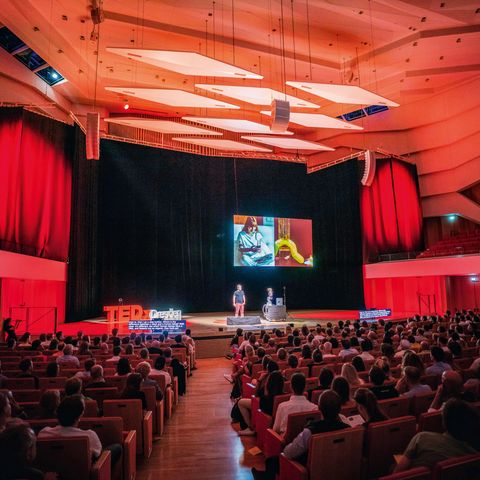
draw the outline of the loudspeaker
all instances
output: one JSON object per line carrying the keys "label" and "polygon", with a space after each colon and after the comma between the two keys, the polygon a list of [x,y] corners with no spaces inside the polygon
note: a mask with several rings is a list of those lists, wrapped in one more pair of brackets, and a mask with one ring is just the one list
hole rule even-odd
{"label": "loudspeaker", "polygon": [[252,316],[236,317],[232,316],[234,317],[227,317],[227,325],[234,325],[238,326],[249,325],[259,325],[261,324],[261,320],[259,316]]}
{"label": "loudspeaker", "polygon": [[271,105],[271,124],[270,128],[272,132],[279,133],[285,132],[288,128],[290,116],[290,105],[288,101],[274,99]]}
{"label": "loudspeaker", "polygon": [[371,186],[374,179],[376,168],[376,155],[374,151],[366,150],[365,153],[365,163],[363,176],[361,182],[363,186]]}
{"label": "loudspeaker", "polygon": [[99,144],[100,138],[99,126],[100,118],[99,113],[93,112],[88,112],[86,119],[86,158],[90,160],[99,160]]}

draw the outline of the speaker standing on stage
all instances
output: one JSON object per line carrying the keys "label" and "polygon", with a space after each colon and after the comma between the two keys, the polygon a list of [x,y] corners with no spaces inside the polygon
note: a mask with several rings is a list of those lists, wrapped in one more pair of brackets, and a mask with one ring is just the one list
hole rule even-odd
{"label": "speaker standing on stage", "polygon": [[246,297],[241,285],[239,283],[233,295],[233,305],[235,309],[235,315],[236,317],[240,316],[243,317],[244,315],[244,309],[246,301]]}

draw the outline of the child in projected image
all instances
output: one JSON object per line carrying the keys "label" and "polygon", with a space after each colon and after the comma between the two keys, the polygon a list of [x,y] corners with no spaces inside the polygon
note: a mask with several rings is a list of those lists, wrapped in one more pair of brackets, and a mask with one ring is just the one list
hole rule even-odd
{"label": "child in projected image", "polygon": [[251,216],[246,219],[243,229],[239,233],[237,239],[239,251],[241,252],[241,261],[244,266],[267,266],[273,264],[274,257],[258,229],[256,218]]}

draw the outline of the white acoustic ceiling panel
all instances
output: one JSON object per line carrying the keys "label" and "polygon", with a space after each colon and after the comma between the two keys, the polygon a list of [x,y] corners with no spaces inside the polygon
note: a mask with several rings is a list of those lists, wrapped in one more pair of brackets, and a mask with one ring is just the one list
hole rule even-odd
{"label": "white acoustic ceiling panel", "polygon": [[[290,123],[292,123],[312,128],[325,128],[340,129],[359,130],[363,130],[363,127],[331,117],[321,114],[299,113],[294,113],[290,112]],[[271,116],[271,111],[261,111],[262,114]]]}
{"label": "white acoustic ceiling panel", "polygon": [[277,137],[251,136],[242,136],[242,138],[257,142],[262,143],[283,149],[305,150],[326,151],[334,151],[335,149],[322,144],[317,143],[303,140],[295,138]]}
{"label": "white acoustic ceiling panel", "polygon": [[158,132],[165,134],[182,134],[203,135],[222,136],[222,133],[182,123],[167,120],[132,117],[113,117],[111,118],[105,118],[105,122],[121,125]]}
{"label": "white acoustic ceiling panel", "polygon": [[173,89],[148,88],[126,87],[105,87],[106,90],[117,93],[158,103],[176,107],[199,108],[240,109],[238,106],[181,90]]}
{"label": "white acoustic ceiling panel", "polygon": [[[268,134],[275,133],[271,131],[269,126],[243,119],[219,118],[185,116],[181,119],[209,126],[219,128],[235,132],[244,133],[249,133]],[[282,133],[285,135],[293,135],[293,132],[287,131]]]}
{"label": "white acoustic ceiling panel", "polygon": [[262,79],[262,76],[235,66],[195,52],[187,51],[158,50],[148,49],[122,48],[106,47],[107,51],[113,53],[141,62],[145,63],[186,75],[255,79]]}
{"label": "white acoustic ceiling panel", "polygon": [[385,105],[391,107],[398,107],[399,104],[386,98],[369,91],[358,86],[315,83],[287,81],[286,84],[312,94],[329,100],[338,103],[365,105]]}
{"label": "white acoustic ceiling panel", "polygon": [[273,150],[244,143],[230,140],[216,139],[200,139],[190,138],[174,137],[173,140],[186,143],[202,146],[218,150],[231,151],[245,151],[266,152],[270,152]]}
{"label": "white acoustic ceiling panel", "polygon": [[319,108],[319,106],[315,104],[290,95],[285,95],[284,93],[269,88],[261,87],[238,86],[203,84],[194,84],[197,88],[222,95],[256,105],[269,105],[276,99],[289,101],[291,107],[304,108]]}

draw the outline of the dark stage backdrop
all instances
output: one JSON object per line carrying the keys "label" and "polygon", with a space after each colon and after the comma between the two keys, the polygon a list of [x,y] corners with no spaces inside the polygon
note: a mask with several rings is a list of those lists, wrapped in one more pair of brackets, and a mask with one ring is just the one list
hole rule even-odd
{"label": "dark stage backdrop", "polygon": [[[89,176],[95,188],[75,193],[73,203],[83,210],[82,221],[89,224],[90,236],[75,234],[70,251],[72,257],[84,258],[99,271],[99,275],[89,275],[88,269],[70,269],[69,320],[76,320],[96,312],[101,313],[102,305],[115,304],[120,296],[126,304],[137,303],[147,307],[178,307],[188,312],[230,310],[231,296],[236,283],[241,281],[247,293],[248,309],[258,310],[264,302],[266,287],[272,286],[280,296],[283,286],[287,286],[288,308],[358,308],[363,306],[362,260],[357,161],[344,163],[310,175],[306,174],[305,166],[283,162],[207,157],[102,140],[98,177],[94,170],[75,167],[76,184],[80,187]],[[232,217],[234,213],[299,218],[312,218],[315,268],[259,268],[233,267],[233,234]],[[95,191],[98,180],[98,218],[94,215]],[[90,244],[97,236],[99,240],[97,251]],[[75,285],[83,284],[83,289],[73,290]]]}

